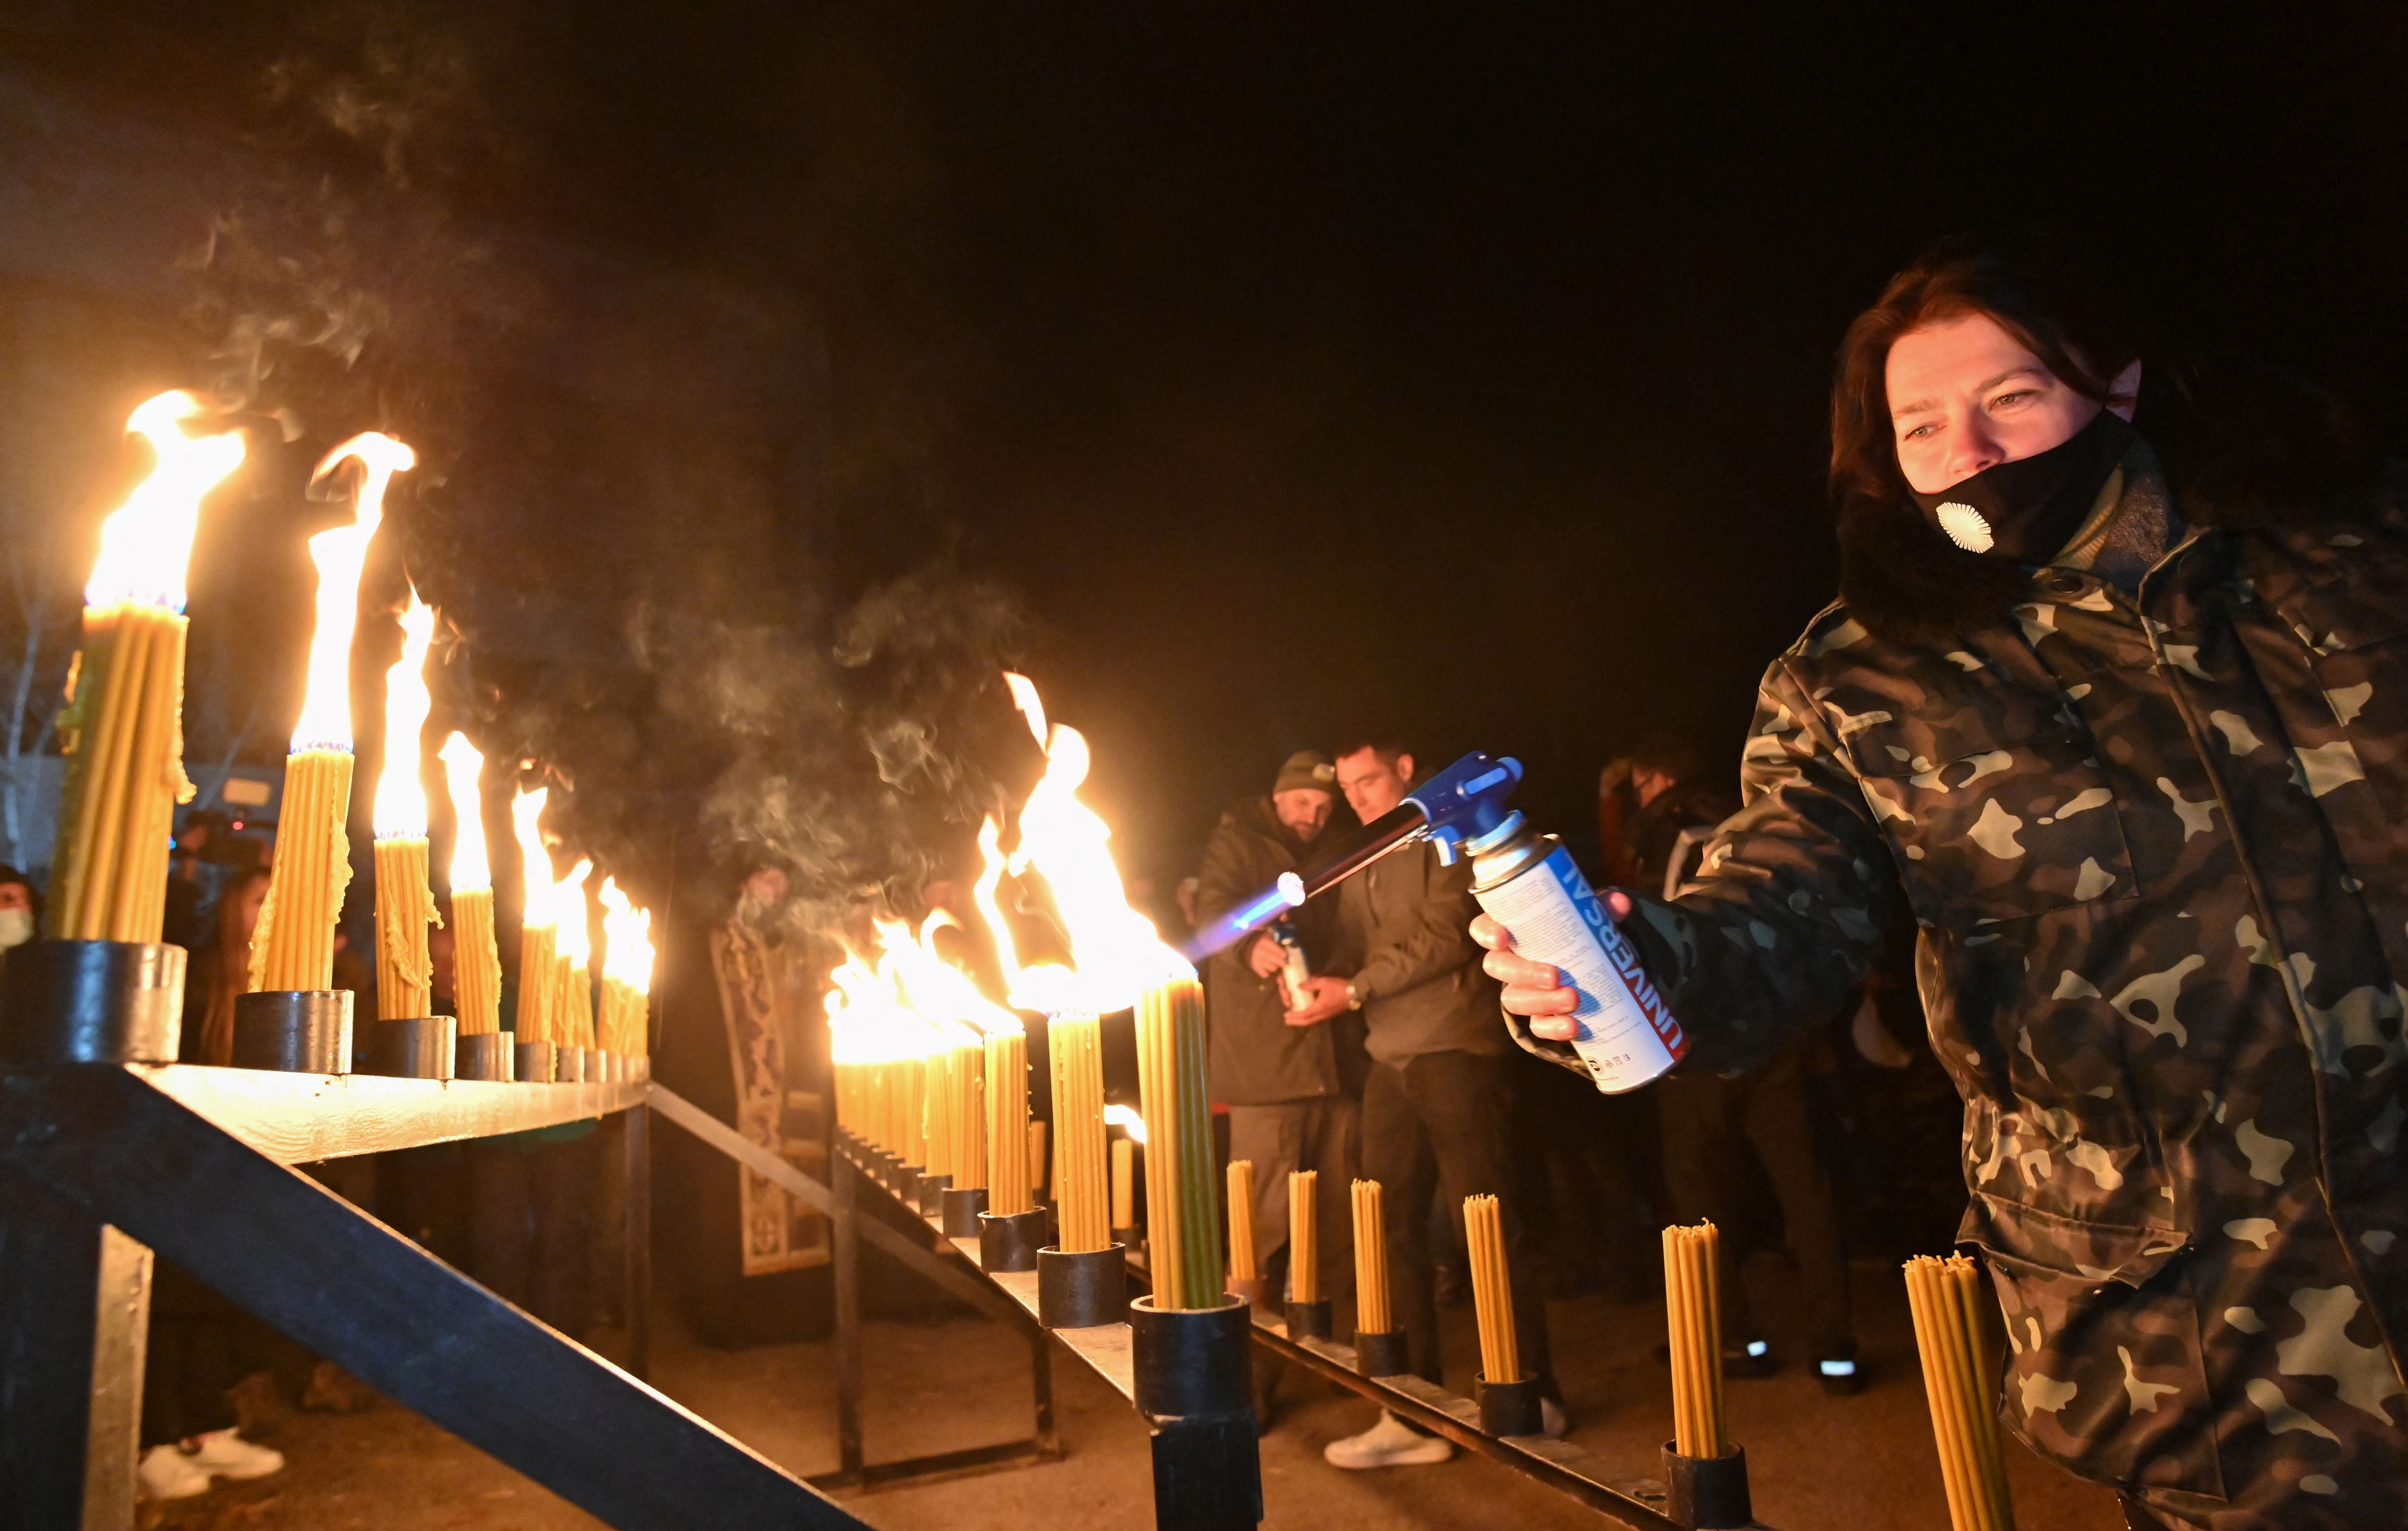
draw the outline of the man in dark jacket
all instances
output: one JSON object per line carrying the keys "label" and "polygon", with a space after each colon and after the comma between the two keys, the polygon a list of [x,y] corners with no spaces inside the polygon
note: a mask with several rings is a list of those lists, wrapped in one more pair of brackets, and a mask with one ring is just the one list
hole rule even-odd
{"label": "man in dark jacket", "polygon": [[[1934,1045],[1967,1104],[1963,1160],[1972,1200],[1960,1238],[1984,1254],[2009,1334],[2003,1414],[2035,1452],[2123,1492],[2133,1524],[2237,1530],[2408,1525],[2408,1448],[2399,1356],[2408,1331],[2408,1176],[2401,1163],[2408,1073],[2401,980],[2408,975],[2408,526],[2398,490],[2325,398],[2256,368],[2163,368],[2143,398],[2134,349],[2038,265],[1946,250],[1902,274],[1849,333],[1835,390],[1833,479],[1842,507],[1842,597],[1769,669],[1743,766],[1745,805],[1709,848],[1704,876],[1671,902],[1641,899],[1626,928],[1694,1042],[1685,1069],[1747,1068],[1831,1011],[1874,960],[1886,914],[1903,899],[1918,923],[1917,968]],[[1553,970],[1498,950],[1487,960],[1541,1050],[1567,1035]]]}
{"label": "man in dark jacket", "polygon": [[[1354,961],[1351,976],[1314,978],[1311,1000],[1286,1018],[1292,1024],[1318,1026],[1355,1009],[1367,1020],[1371,1067],[1363,1096],[1364,1176],[1383,1185],[1393,1306],[1417,1373],[1435,1383],[1442,1379],[1427,1209],[1441,1190],[1449,1217],[1461,1229],[1463,1198],[1476,1194],[1499,1196],[1523,1366],[1541,1384],[1549,1435],[1562,1433],[1538,1278],[1538,1252],[1528,1240],[1510,1139],[1512,1108],[1509,1070],[1520,1065],[1497,1023],[1497,994],[1466,931],[1474,907],[1468,862],[1442,867],[1430,846],[1421,845],[1387,856],[1340,885],[1338,910],[1343,937]],[[1358,820],[1367,824],[1398,808],[1412,782],[1413,757],[1386,744],[1363,743],[1339,753],[1338,780]],[[1384,1414],[1370,1431],[1329,1444],[1325,1454],[1335,1466],[1363,1467],[1447,1460],[1452,1447]]]}
{"label": "man in dark jacket", "polygon": [[[1208,1002],[1211,1097],[1230,1108],[1230,1156],[1253,1161],[1256,1192],[1254,1225],[1258,1264],[1277,1292],[1288,1240],[1288,1174],[1301,1169],[1318,1170],[1321,1289],[1336,1295],[1353,1288],[1350,1187],[1359,1169],[1359,1097],[1366,1066],[1359,1017],[1303,1028],[1287,1024],[1282,976],[1286,953],[1268,931],[1208,959],[1203,974]],[[1268,795],[1246,799],[1225,813],[1206,847],[1196,895],[1198,920],[1211,920],[1298,867],[1333,816],[1336,772],[1326,755],[1299,751],[1283,766]],[[1334,955],[1334,905],[1324,899],[1296,911],[1297,933],[1309,961],[1317,964]]]}

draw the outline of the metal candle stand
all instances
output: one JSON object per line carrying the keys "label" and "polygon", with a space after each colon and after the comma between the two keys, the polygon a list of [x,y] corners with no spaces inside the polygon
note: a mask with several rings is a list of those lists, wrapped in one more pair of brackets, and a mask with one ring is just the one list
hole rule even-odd
{"label": "metal candle stand", "polygon": [[1163,1531],[1251,1531],[1263,1514],[1256,1420],[1252,1406],[1252,1320],[1250,1304],[1232,1295],[1211,1309],[1158,1310],[1149,1295],[1129,1303],[1135,1403],[1151,1423],[1156,1524]]}
{"label": "metal candle stand", "polygon": [[1357,1331],[1354,1337],[1357,1374],[1369,1379],[1409,1375],[1411,1371],[1407,1337],[1403,1331],[1370,1333]]}
{"label": "metal candle stand", "polygon": [[471,1080],[510,1082],[515,1080],[514,1034],[509,1030],[459,1036],[455,1037],[454,1078]]}
{"label": "metal candle stand", "polygon": [[187,954],[182,947],[165,944],[84,940],[37,940],[9,951],[0,970],[0,1057],[18,1064],[175,1062],[179,1043]]}
{"label": "metal candle stand", "polygon": [[234,1066],[274,1071],[338,1075],[351,1072],[354,995],[349,991],[264,991],[237,995],[234,1007],[232,1061]]}
{"label": "metal candle stand", "polygon": [[1100,1251],[1066,1252],[1056,1248],[1040,1249],[1037,1255],[1039,1324],[1047,1329],[1090,1328],[1125,1321],[1128,1309],[1126,1260],[1125,1247],[1116,1242]]}
{"label": "metal candle stand", "polygon": [[380,1020],[368,1023],[365,1064],[360,1072],[383,1076],[439,1080],[454,1078],[458,1021],[450,1015]]}
{"label": "metal candle stand", "polygon": [[934,1175],[923,1174],[919,1180],[915,1205],[924,1218],[941,1215],[943,1192],[951,1185],[951,1175]]}
{"label": "metal candle stand", "polygon": [[1680,1525],[1703,1531],[1750,1526],[1754,1521],[1744,1450],[1736,1446],[1728,1455],[1713,1459],[1680,1456],[1671,1441],[1661,1447],[1662,1472],[1668,1490],[1667,1515]]}
{"label": "metal candle stand", "polygon": [[[515,1042],[513,1049],[514,1077],[520,1082],[549,1083],[554,1081],[557,1065],[556,1049],[550,1042],[519,1040]],[[507,1037],[514,1034],[501,1033]]]}
{"label": "metal candle stand", "polygon": [[948,1238],[976,1238],[981,1237],[980,1218],[985,1213],[988,1194],[984,1188],[964,1188],[948,1186],[941,1195],[941,1210],[943,1232]]}
{"label": "metal candle stand", "polygon": [[1508,1382],[1494,1382],[1483,1376],[1475,1377],[1475,1400],[1479,1410],[1480,1427],[1484,1433],[1500,1438],[1540,1435],[1542,1430],[1542,1409],[1537,1379],[1526,1377]]}
{"label": "metal candle stand", "polygon": [[1291,1336],[1322,1339],[1331,1338],[1333,1334],[1332,1304],[1328,1298],[1306,1302],[1289,1301],[1285,1304],[1284,1315],[1288,1331]]}
{"label": "metal candle stand", "polygon": [[1022,1212],[1004,1214],[983,1212],[978,1215],[981,1269],[986,1273],[1035,1271],[1038,1267],[1038,1253],[1047,1236],[1047,1216],[1042,1208]]}

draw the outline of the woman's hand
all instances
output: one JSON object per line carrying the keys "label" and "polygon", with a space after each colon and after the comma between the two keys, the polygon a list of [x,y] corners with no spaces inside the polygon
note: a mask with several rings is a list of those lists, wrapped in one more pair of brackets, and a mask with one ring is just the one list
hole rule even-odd
{"label": "woman's hand", "polygon": [[[1570,1018],[1580,997],[1557,967],[1516,954],[1510,932],[1484,912],[1474,919],[1469,931],[1475,941],[1488,951],[1483,965],[1485,972],[1503,985],[1502,1005],[1507,1011],[1528,1018],[1530,1035],[1547,1040],[1569,1042],[1578,1037],[1578,1023]],[[1619,923],[1630,915],[1631,901],[1620,892],[1609,891],[1603,894],[1610,915]]]}

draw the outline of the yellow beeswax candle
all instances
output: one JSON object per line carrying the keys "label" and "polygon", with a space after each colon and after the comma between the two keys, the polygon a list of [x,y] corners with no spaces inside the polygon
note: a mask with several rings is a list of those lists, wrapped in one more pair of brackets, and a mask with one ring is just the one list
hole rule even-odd
{"label": "yellow beeswax candle", "polygon": [[1359,1333],[1386,1335],[1392,1331],[1391,1302],[1386,1256],[1383,1188],[1377,1180],[1356,1180],[1351,1187],[1354,1220],[1357,1326]]}
{"label": "yellow beeswax candle", "polygon": [[482,822],[481,755],[456,731],[447,740],[440,753],[457,827],[452,845],[449,878],[453,944],[453,998],[462,1035],[494,1033],[500,1029],[501,967],[495,931],[492,878]]}
{"label": "yellow beeswax candle", "polygon": [[1228,1281],[1232,1286],[1259,1280],[1253,1210],[1254,1183],[1253,1161],[1234,1158],[1226,1166],[1228,1229]]}
{"label": "yellow beeswax candle", "polygon": [[1135,1144],[1129,1138],[1123,1137],[1111,1140],[1111,1193],[1112,1223],[1115,1231],[1135,1230]]}
{"label": "yellow beeswax candle", "polygon": [[985,1088],[983,1104],[987,1127],[988,1210],[997,1215],[1011,1215],[1034,1209],[1029,1173],[1025,1033],[1010,1030],[984,1037],[983,1066]]}
{"label": "yellow beeswax candle", "polygon": [[100,549],[85,594],[82,649],[75,666],[69,704],[58,720],[66,768],[46,930],[54,938],[155,942],[161,938],[174,808],[194,794],[182,766],[181,703],[187,628],[184,616],[186,571],[202,498],[244,459],[239,434],[187,437],[180,423],[203,411],[191,394],[167,392],[144,402],[128,420],[128,430],[148,439],[157,459],[153,472],[102,525]]}
{"label": "yellow beeswax candle", "polygon": [[413,593],[401,621],[405,639],[401,657],[387,674],[385,752],[373,799],[376,929],[379,1015],[387,1020],[431,1015],[433,977],[427,927],[437,920],[429,880],[428,806],[419,776],[422,733],[432,704],[423,671],[434,628],[434,614]]}
{"label": "yellow beeswax candle", "polygon": [[1147,1130],[1148,1234],[1155,1304],[1170,1311],[1219,1307],[1224,1286],[1219,1184],[1214,1169],[1206,1080],[1206,1032],[1200,986],[1190,977],[1148,986],[1137,1006],[1141,1109]]}
{"label": "yellow beeswax candle", "polygon": [[[1067,1016],[1048,1022],[1049,1065],[1053,1079],[1054,1124],[1056,1162],[1055,1182],[1061,1249],[1067,1252],[1085,1252],[1108,1249],[1116,1224],[1111,1220],[1118,1204],[1107,1163],[1108,1130],[1105,1123],[1099,1022],[1093,1016]],[[1113,1144],[1112,1154],[1126,1151],[1125,1140]]]}
{"label": "yellow beeswax candle", "polygon": [[1289,1287],[1292,1299],[1301,1304],[1320,1301],[1317,1206],[1317,1171],[1291,1171],[1288,1185],[1290,1237]]}

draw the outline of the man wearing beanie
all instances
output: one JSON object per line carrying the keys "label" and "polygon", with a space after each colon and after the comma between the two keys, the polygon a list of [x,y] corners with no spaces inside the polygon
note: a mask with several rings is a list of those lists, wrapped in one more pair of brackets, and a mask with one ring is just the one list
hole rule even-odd
{"label": "man wearing beanie", "polygon": [[[1367,1061],[1359,1015],[1340,1025],[1289,1026],[1282,977],[1286,952],[1269,931],[1209,958],[1202,970],[1208,1002],[1211,1096],[1230,1109],[1232,1158],[1253,1160],[1256,1191],[1254,1223],[1257,1260],[1275,1289],[1284,1268],[1288,1233],[1287,1177],[1295,1169],[1319,1170],[1322,1290],[1338,1295],[1352,1290],[1350,1184],[1358,1173],[1358,1105]],[[1205,851],[1196,904],[1199,921],[1213,919],[1307,862],[1331,819],[1336,798],[1335,769],[1326,756],[1307,750],[1288,757],[1267,795],[1246,798],[1225,812]],[[1309,962],[1316,967],[1332,954],[1334,901],[1324,899],[1294,911],[1294,924]]]}

